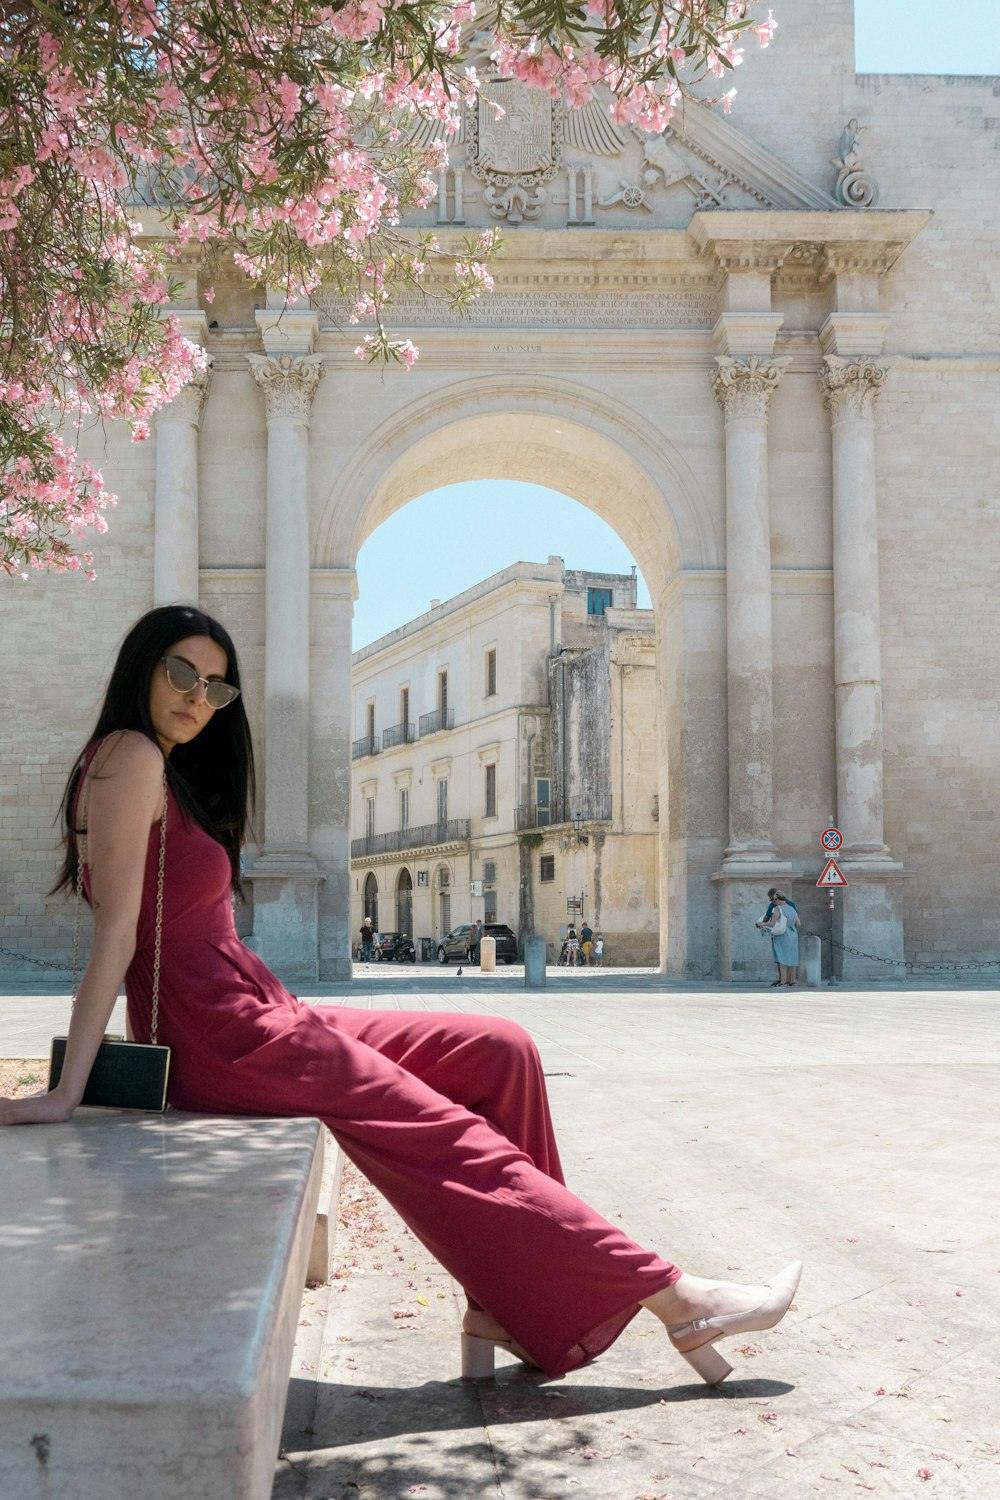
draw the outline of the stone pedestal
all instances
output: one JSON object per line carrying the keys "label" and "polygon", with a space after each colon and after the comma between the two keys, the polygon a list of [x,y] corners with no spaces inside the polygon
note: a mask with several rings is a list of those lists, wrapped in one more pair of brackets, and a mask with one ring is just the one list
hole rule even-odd
{"label": "stone pedestal", "polygon": [[254,898],[254,926],[252,946],[283,982],[316,981],[319,977],[318,908],[318,889],[326,877],[311,859],[274,851],[263,854],[245,876],[252,883]]}
{"label": "stone pedestal", "polygon": [[849,982],[868,980],[887,981],[905,979],[906,970],[900,964],[904,957],[901,885],[905,875],[902,865],[889,860],[867,863],[855,863],[845,860],[840,865],[849,883],[847,890],[836,891],[833,926],[835,975]]}
{"label": "stone pedestal", "polygon": [[741,982],[763,982],[775,976],[771,939],[754,924],[763,917],[768,905],[768,888],[788,883],[792,870],[790,865],[774,861],[766,865],[753,862],[742,865],[728,859],[723,868],[712,877],[718,888],[720,929],[720,974],[723,980]]}

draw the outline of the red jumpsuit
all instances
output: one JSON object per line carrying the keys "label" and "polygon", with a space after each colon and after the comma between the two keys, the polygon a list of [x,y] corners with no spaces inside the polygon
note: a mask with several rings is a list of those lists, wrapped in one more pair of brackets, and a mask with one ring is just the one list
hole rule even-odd
{"label": "red jumpsuit", "polygon": [[[300,1003],[236,935],[230,896],[230,865],[225,850],[196,824],[185,822],[171,795],[167,826],[158,1040],[172,1045],[169,1098],[175,1108],[200,1112],[318,1117],[433,1255],[464,1288],[472,1305],[486,1309],[550,1376],[587,1363],[610,1345],[639,1309],[639,1301],[676,1281],[681,1271],[633,1242],[564,1187],[538,1055],[529,1035],[513,1022],[451,1013],[372,1011]],[[159,823],[150,832],[136,952],[126,978],[129,1018],[136,1040],[149,1040]]]}

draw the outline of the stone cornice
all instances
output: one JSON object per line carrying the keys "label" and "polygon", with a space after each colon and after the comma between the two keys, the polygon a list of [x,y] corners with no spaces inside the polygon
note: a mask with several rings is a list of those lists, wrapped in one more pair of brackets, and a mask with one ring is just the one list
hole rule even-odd
{"label": "stone cornice", "polygon": [[405,849],[370,854],[350,858],[351,869],[358,869],[376,865],[396,864],[407,865],[419,862],[431,863],[456,854],[466,853],[469,848],[469,840],[440,844],[426,845]]}
{"label": "stone cornice", "polygon": [[[709,211],[698,212],[692,218],[689,232],[694,243],[724,270],[734,266],[764,270],[771,262],[775,271],[788,263],[799,268],[808,266],[822,279],[847,271],[884,275],[933,216],[925,210],[879,210],[814,212],[750,211]],[[755,256],[760,266],[750,266]]]}

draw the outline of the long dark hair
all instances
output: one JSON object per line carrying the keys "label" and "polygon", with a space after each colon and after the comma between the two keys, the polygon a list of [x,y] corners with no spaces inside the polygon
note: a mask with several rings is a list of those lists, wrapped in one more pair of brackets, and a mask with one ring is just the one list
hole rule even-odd
{"label": "long dark hair", "polygon": [[[77,874],[77,833],[73,817],[74,804],[88,749],[107,735],[120,730],[138,730],[160,749],[150,713],[150,695],[153,673],[162,657],[182,639],[199,636],[210,638],[227,654],[226,682],[241,687],[237,655],[230,635],[217,620],[193,606],[170,605],[150,610],[135,623],[122,641],[96,724],[70,774],[60,809],[66,854],[52,892],[74,887]],[[215,713],[191,743],[176,746],[165,762],[169,787],[185,817],[196,822],[225,848],[231,864],[233,889],[242,895],[240,852],[247,828],[255,791],[254,760],[249,726],[242,697]]]}

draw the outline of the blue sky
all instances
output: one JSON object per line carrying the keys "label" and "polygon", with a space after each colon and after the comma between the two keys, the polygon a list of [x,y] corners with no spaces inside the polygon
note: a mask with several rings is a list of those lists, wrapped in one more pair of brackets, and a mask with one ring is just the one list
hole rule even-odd
{"label": "blue sky", "polygon": [[[419,497],[384,523],[365,543],[358,556],[359,598],[355,607],[353,645],[356,650],[428,609],[432,598],[447,599],[517,560],[545,561],[549,555],[561,555],[569,568],[629,571],[634,561],[621,540],[603,521],[569,498],[536,486],[493,481],[451,486]],[[1000,74],[1000,0],[856,0],[856,63],[860,72]],[[649,600],[640,576],[639,603],[648,607]],[[770,0],[780,24],[782,0]],[[491,516],[502,514],[502,525],[490,526]]]}

